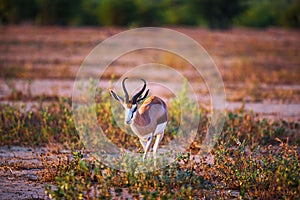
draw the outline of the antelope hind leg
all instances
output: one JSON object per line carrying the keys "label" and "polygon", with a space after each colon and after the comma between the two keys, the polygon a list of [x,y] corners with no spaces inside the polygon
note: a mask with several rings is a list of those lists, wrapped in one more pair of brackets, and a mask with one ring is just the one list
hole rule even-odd
{"label": "antelope hind leg", "polygon": [[153,147],[153,153],[154,159],[156,159],[156,155],[159,144],[163,138],[164,134],[164,130],[166,126],[167,122],[163,122],[165,123],[162,123],[158,125],[157,126],[155,131],[156,139],[155,143]]}
{"label": "antelope hind leg", "polygon": [[156,160],[157,155],[157,151],[159,144],[163,138],[164,136],[164,132],[160,133],[162,134],[157,134],[154,146],[153,147],[153,156]]}

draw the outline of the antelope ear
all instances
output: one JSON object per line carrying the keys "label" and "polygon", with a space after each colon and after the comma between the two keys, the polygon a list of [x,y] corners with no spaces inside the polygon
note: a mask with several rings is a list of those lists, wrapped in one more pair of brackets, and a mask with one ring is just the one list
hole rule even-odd
{"label": "antelope ear", "polygon": [[112,97],[113,97],[118,101],[123,102],[124,101],[122,97],[118,95],[112,90],[110,88],[110,93]]}

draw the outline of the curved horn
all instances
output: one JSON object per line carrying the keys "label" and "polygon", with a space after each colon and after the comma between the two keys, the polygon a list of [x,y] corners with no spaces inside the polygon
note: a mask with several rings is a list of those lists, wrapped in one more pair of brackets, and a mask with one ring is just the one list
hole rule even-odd
{"label": "curved horn", "polygon": [[125,86],[125,80],[129,79],[127,78],[129,77],[125,77],[122,82],[123,92],[124,90],[125,96],[125,102],[128,103],[129,101],[129,96],[127,90]]}
{"label": "curved horn", "polygon": [[143,97],[139,96],[141,97],[137,99],[137,102],[139,102],[143,100],[148,96],[149,90],[149,88],[144,95]]}
{"label": "curved horn", "polygon": [[136,103],[137,100],[139,96],[141,96],[144,91],[146,88],[146,81],[144,79],[140,79],[144,82],[143,88],[136,94],[132,97],[132,102],[135,103]]}

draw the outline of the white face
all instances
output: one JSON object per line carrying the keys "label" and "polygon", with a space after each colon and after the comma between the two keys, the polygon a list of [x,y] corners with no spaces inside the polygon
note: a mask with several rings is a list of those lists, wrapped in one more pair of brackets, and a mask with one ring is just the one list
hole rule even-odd
{"label": "white face", "polygon": [[125,119],[124,123],[127,124],[129,124],[130,125],[133,121],[135,118],[137,109],[137,105],[135,104],[123,104],[123,106],[125,109]]}
{"label": "white face", "polygon": [[[132,123],[136,116],[137,106],[139,102],[139,101],[133,104],[132,105],[132,100],[129,101],[129,103],[125,103],[123,98],[118,95],[112,90],[110,90],[110,92],[112,96],[113,97],[121,103],[125,110],[125,124],[132,124]],[[142,99],[146,97],[145,96],[147,96],[149,89],[144,96]]]}

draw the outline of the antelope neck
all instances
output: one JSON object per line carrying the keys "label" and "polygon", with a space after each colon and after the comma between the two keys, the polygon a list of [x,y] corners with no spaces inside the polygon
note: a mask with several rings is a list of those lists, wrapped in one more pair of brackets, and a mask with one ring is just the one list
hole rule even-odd
{"label": "antelope neck", "polygon": [[138,125],[139,126],[146,126],[151,123],[151,119],[150,118],[148,109],[146,112],[145,112],[141,114],[139,110],[139,108],[136,112],[135,119],[133,120],[134,124]]}

